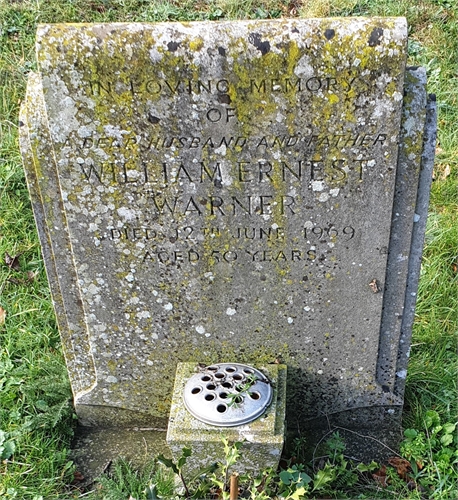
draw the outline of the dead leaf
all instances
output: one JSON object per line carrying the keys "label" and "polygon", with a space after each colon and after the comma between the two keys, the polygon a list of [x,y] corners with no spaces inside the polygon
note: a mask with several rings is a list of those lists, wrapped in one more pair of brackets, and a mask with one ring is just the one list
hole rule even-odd
{"label": "dead leaf", "polygon": [[451,172],[451,168],[450,165],[446,164],[441,174],[440,179],[440,180],[444,180],[449,176]]}
{"label": "dead leaf", "polygon": [[35,271],[28,271],[27,274],[27,278],[29,282],[33,282],[35,279],[38,273]]}
{"label": "dead leaf", "polygon": [[1,306],[0,309],[0,325],[3,324],[4,324],[6,316],[6,312]]}
{"label": "dead leaf", "polygon": [[434,167],[433,174],[433,180],[438,180],[443,181],[449,177],[451,173],[451,166],[448,164],[437,163]]}
{"label": "dead leaf", "polygon": [[386,472],[386,467],[384,464],[380,469],[372,474],[373,479],[381,486],[383,487],[387,487],[388,486]]}
{"label": "dead leaf", "polygon": [[388,459],[388,463],[394,467],[395,467],[398,474],[400,478],[407,481],[409,479],[408,474],[408,473],[411,469],[410,462],[400,457],[392,457]]}
{"label": "dead leaf", "polygon": [[74,472],[74,477],[73,484],[80,482],[84,480],[84,475],[77,471]]}
{"label": "dead leaf", "polygon": [[94,10],[100,13],[104,13],[106,9],[105,10],[105,6],[101,5],[97,5],[96,3],[92,2],[89,6],[91,10]]}
{"label": "dead leaf", "polygon": [[373,279],[369,284],[369,286],[373,292],[373,293],[377,293],[381,291],[381,288],[377,280],[375,279]]}
{"label": "dead leaf", "polygon": [[285,16],[294,17],[298,16],[298,11],[301,5],[302,1],[300,0],[292,0],[286,5],[282,7],[282,10]]}
{"label": "dead leaf", "polygon": [[5,262],[9,268],[18,271],[20,270],[19,258],[20,254],[18,254],[13,257],[12,257],[7,253],[9,252],[5,252]]}
{"label": "dead leaf", "polygon": [[415,490],[417,489],[417,485],[415,481],[413,480],[411,480],[407,482],[407,488],[411,491]]}

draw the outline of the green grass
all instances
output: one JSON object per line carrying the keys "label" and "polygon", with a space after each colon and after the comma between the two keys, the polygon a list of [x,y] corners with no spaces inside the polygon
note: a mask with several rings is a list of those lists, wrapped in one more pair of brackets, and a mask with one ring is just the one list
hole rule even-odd
{"label": "green grass", "polygon": [[[211,19],[272,18],[283,16],[341,16],[406,15],[410,26],[409,64],[424,66],[428,71],[429,91],[437,94],[439,118],[438,146],[430,209],[407,383],[404,426],[426,433],[429,411],[436,410],[443,424],[457,420],[457,346],[458,218],[457,193],[458,177],[458,84],[458,7],[454,0],[198,0],[0,0],[0,306],[7,314],[5,322],[0,328],[0,431],[0,448],[7,442],[12,455],[6,450],[0,463],[0,497],[36,500],[62,498],[127,498],[130,493],[141,498],[150,478],[155,476],[151,469],[138,474],[124,463],[116,464],[111,474],[103,478],[93,493],[84,495],[70,487],[74,471],[68,455],[74,420],[71,404],[71,394],[62,355],[48,287],[19,154],[17,127],[19,105],[24,95],[28,71],[35,69],[34,35],[37,22],[184,21]],[[406,484],[389,468],[392,485],[389,490],[377,486],[368,473],[366,489],[353,490],[367,498],[421,498],[421,493],[408,490]],[[425,454],[431,465],[431,480],[438,490],[434,498],[456,498],[447,489],[456,478],[440,473],[440,455],[431,448]],[[3,260],[6,251],[12,257],[19,255],[17,269],[11,269]],[[336,497],[345,495],[337,484],[327,495]],[[166,486],[168,478],[157,479]],[[432,489],[422,496],[434,495]]]}
{"label": "green grass", "polygon": [[139,471],[132,468],[129,463],[122,459],[120,459],[112,465],[108,474],[101,477],[91,496],[93,500],[126,500],[130,495],[137,499],[145,498],[145,492],[146,488],[158,485],[157,492],[161,497],[172,497],[175,486],[172,475],[163,469],[158,467],[155,460],[147,464]]}

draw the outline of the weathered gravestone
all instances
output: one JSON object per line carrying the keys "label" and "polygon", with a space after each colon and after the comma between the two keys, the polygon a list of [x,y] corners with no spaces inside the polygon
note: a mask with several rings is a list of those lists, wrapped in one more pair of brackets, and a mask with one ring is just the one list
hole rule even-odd
{"label": "weathered gravestone", "polygon": [[[424,70],[406,70],[407,27],[404,18],[354,18],[203,23],[44,25],[38,29],[37,51],[39,71],[31,75],[21,118],[24,162],[79,420],[85,426],[166,428],[177,361],[195,361],[206,364],[233,361],[255,365],[282,362],[288,365],[287,427],[316,439],[335,427],[345,428],[352,455],[364,458],[383,457],[399,437],[405,375],[429,188],[430,153],[421,166],[427,107]],[[428,148],[433,144],[433,123],[428,126]],[[422,198],[416,210],[417,190]],[[413,233],[416,243],[409,252]]]}

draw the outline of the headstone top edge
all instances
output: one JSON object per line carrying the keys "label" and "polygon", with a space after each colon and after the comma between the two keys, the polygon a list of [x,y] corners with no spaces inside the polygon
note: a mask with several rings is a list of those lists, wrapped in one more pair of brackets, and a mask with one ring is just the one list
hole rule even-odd
{"label": "headstone top edge", "polygon": [[37,37],[44,36],[50,28],[60,29],[69,31],[75,29],[105,27],[111,26],[118,29],[128,27],[153,29],[156,27],[196,27],[205,25],[220,26],[222,27],[236,24],[240,26],[248,26],[253,25],[260,26],[267,26],[283,24],[300,25],[309,25],[313,26],[320,25],[347,25],[351,24],[356,25],[381,24],[392,24],[400,29],[404,31],[403,36],[407,39],[407,29],[408,25],[406,17],[400,16],[391,16],[387,17],[379,16],[370,17],[362,16],[356,16],[353,17],[300,18],[258,19],[228,20],[181,21],[141,22],[107,22],[85,23],[39,23],[37,27]]}

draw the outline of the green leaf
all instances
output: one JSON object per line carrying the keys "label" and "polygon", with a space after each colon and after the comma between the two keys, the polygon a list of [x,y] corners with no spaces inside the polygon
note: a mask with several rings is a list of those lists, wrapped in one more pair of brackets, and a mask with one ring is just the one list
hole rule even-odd
{"label": "green leaf", "polygon": [[333,481],[335,477],[335,472],[330,464],[326,464],[324,469],[318,471],[315,475],[314,480],[313,487],[312,491],[323,489],[325,485]]}
{"label": "green leaf", "polygon": [[432,434],[437,434],[442,430],[442,426],[440,425],[435,426],[432,430]]}
{"label": "green leaf", "polygon": [[172,469],[175,474],[179,474],[179,471],[176,465],[172,460],[165,457],[162,454],[157,457],[158,461],[168,468]]}
{"label": "green leaf", "polygon": [[418,432],[414,429],[408,429],[404,430],[404,436],[408,439],[413,440],[418,434]]}
{"label": "green leaf", "polygon": [[182,456],[178,459],[177,464],[178,469],[181,470],[184,465],[186,464],[187,458],[191,456],[192,452],[190,448],[184,447],[182,450]]}
{"label": "green leaf", "polygon": [[219,467],[219,464],[216,462],[208,466],[199,470],[190,480],[189,483],[192,483],[197,480],[202,476],[206,476],[205,475],[214,473]]}
{"label": "green leaf", "polygon": [[146,489],[145,491],[146,497],[147,500],[160,500],[160,498],[161,497],[157,496],[157,485],[155,484],[149,484]]}
{"label": "green leaf", "polygon": [[50,410],[48,405],[44,400],[37,400],[35,403],[36,408],[42,411]]}
{"label": "green leaf", "polygon": [[300,472],[299,474],[298,483],[302,485],[304,485],[309,484],[312,480],[312,479],[309,475],[304,472]]}
{"label": "green leaf", "polygon": [[288,470],[284,470],[280,472],[279,476],[281,481],[286,485],[290,485],[291,482],[293,478],[293,476]]}
{"label": "green leaf", "polygon": [[439,425],[440,423],[440,418],[437,412],[433,410],[428,410],[425,415],[425,425],[428,429],[434,425]]}
{"label": "green leaf", "polygon": [[373,461],[369,464],[359,463],[356,468],[359,472],[369,472],[379,468],[379,464],[378,464],[374,461]]}
{"label": "green leaf", "polygon": [[455,430],[456,426],[456,422],[455,424],[450,423],[446,423],[445,425],[444,423],[443,429],[446,434],[452,434]]}
{"label": "green leaf", "polygon": [[440,441],[443,446],[447,446],[451,444],[453,441],[453,435],[451,434],[446,434],[441,437]]}
{"label": "green leaf", "polygon": [[9,440],[11,441],[8,441],[4,442],[2,446],[0,446],[0,458],[4,459],[8,459],[13,455],[16,448],[14,441]]}
{"label": "green leaf", "polygon": [[305,487],[302,486],[298,488],[287,498],[289,499],[298,500],[305,495],[307,491]]}
{"label": "green leaf", "polygon": [[[254,478],[253,483],[254,488],[256,488],[262,484],[263,478],[264,477],[257,477],[259,478]],[[241,476],[241,480],[245,479],[246,480],[245,478]]]}

